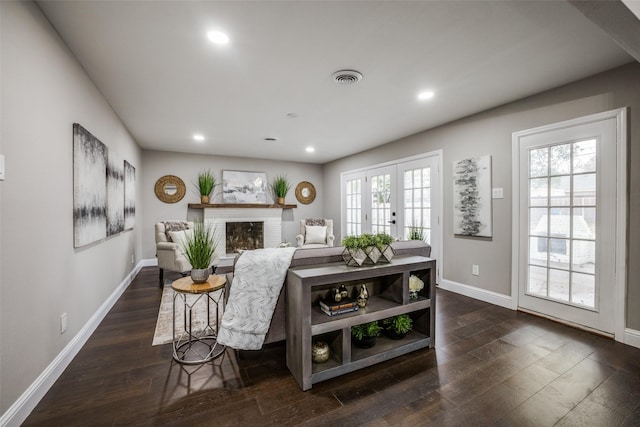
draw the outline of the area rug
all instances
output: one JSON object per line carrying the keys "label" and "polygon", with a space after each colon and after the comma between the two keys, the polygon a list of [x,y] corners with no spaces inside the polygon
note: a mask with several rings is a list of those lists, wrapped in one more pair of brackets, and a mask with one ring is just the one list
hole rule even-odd
{"label": "area rug", "polygon": [[[174,292],[171,286],[171,281],[165,281],[153,340],[151,345],[153,346],[171,343],[173,339],[173,306]],[[206,299],[204,294],[199,301],[194,305],[192,317],[193,321],[192,332],[199,333],[205,328],[207,315],[206,306]],[[176,327],[176,331],[183,330],[184,326],[184,314],[182,298],[178,297],[176,301],[176,316],[175,321]],[[211,309],[211,326],[216,329],[215,306],[212,302]],[[199,295],[187,294],[187,303],[192,305]],[[210,294],[213,299],[217,301],[220,297],[222,291],[215,291]],[[221,300],[219,306],[219,315],[218,322],[221,320],[223,312],[223,305]]]}

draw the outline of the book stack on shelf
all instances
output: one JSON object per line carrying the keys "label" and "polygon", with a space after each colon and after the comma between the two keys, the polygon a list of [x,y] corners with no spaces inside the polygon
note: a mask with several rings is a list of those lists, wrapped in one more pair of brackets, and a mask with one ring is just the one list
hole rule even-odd
{"label": "book stack on shelf", "polygon": [[322,311],[329,316],[333,316],[341,314],[353,312],[358,310],[359,306],[356,301],[350,298],[344,298],[339,302],[337,302],[325,299],[320,301],[319,304]]}

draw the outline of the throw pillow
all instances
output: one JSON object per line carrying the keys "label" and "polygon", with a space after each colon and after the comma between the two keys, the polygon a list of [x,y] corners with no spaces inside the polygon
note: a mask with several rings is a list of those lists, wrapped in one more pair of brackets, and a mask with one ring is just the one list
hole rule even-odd
{"label": "throw pillow", "polygon": [[187,221],[164,221],[165,231],[166,236],[169,241],[173,241],[171,239],[170,232],[172,231],[176,231],[185,230],[189,228],[189,225]]}
{"label": "throw pillow", "polygon": [[326,244],[326,232],[327,226],[313,226],[305,225],[306,232],[305,243],[308,244]]}
{"label": "throw pillow", "polygon": [[173,242],[177,243],[182,253],[184,253],[184,247],[186,246],[188,239],[191,239],[193,235],[193,229],[186,229],[188,230],[170,231],[169,233],[170,237]]}
{"label": "throw pillow", "polygon": [[321,218],[317,219],[306,219],[305,224],[311,226],[324,226],[327,224],[326,223],[325,219]]}

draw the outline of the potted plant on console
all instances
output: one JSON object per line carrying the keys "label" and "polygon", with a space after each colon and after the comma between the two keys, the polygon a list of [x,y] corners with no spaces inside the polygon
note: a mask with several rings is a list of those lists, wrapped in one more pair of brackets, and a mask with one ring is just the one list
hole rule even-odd
{"label": "potted plant on console", "polygon": [[351,329],[352,340],[355,346],[365,349],[373,347],[376,342],[376,337],[380,335],[382,328],[379,326],[377,321],[372,321],[364,324],[352,326]]}
{"label": "potted plant on console", "polygon": [[385,335],[392,339],[397,340],[404,338],[412,328],[413,324],[412,318],[407,314],[399,315],[384,319],[382,323],[384,330]]}
{"label": "potted plant on console", "polygon": [[391,245],[393,238],[386,233],[370,234],[365,233],[359,236],[347,236],[342,240],[342,244],[345,248],[342,255],[347,265],[356,266],[361,266],[364,264],[375,264],[378,262],[390,262],[394,255],[394,251]]}
{"label": "potted plant on console", "polygon": [[197,188],[199,192],[202,204],[210,204],[210,196],[214,189],[218,184],[215,175],[209,170],[201,171],[198,175],[198,181]]}
{"label": "potted plant on console", "polygon": [[192,266],[191,277],[194,283],[204,283],[208,280],[210,273],[210,268],[214,253],[217,245],[214,237],[214,233],[212,229],[202,221],[194,221],[193,233],[187,233],[183,246],[183,251],[185,256]]}
{"label": "potted plant on console", "polygon": [[277,205],[285,205],[285,198],[287,194],[291,187],[291,185],[285,175],[277,175],[274,179],[271,185],[271,188],[274,194],[274,197],[277,201]]}

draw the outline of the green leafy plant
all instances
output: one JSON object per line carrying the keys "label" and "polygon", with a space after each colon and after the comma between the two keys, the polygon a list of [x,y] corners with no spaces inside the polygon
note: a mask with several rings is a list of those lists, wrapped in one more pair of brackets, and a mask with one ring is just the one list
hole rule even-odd
{"label": "green leafy plant", "polygon": [[183,252],[190,263],[193,269],[207,269],[210,265],[217,246],[217,243],[213,229],[202,222],[204,221],[194,221],[193,233],[187,234],[183,248]]}
{"label": "green leafy plant", "polygon": [[393,331],[399,335],[403,335],[407,333],[412,329],[413,325],[413,321],[411,317],[407,314],[401,314],[403,315],[394,316],[390,318],[387,318],[382,321],[382,324],[385,330]]}
{"label": "green leafy plant", "polygon": [[368,323],[357,325],[351,327],[351,335],[355,338],[359,340],[369,337],[376,337],[381,334],[382,328],[379,326],[377,321],[373,321]]}
{"label": "green leafy plant", "polygon": [[198,181],[197,188],[201,196],[210,196],[213,190],[218,184],[215,175],[209,170],[199,172],[198,177]]}
{"label": "green leafy plant", "polygon": [[291,185],[285,175],[277,175],[271,184],[271,188],[276,198],[285,198],[290,189]]}
{"label": "green leafy plant", "polygon": [[407,236],[409,240],[423,240],[425,239],[425,235],[424,230],[422,227],[418,226],[410,226],[408,229],[408,236]]}
{"label": "green leafy plant", "polygon": [[354,250],[359,249],[363,249],[369,246],[377,246],[381,250],[385,248],[383,247],[392,243],[394,239],[389,235],[385,233],[379,233],[374,235],[365,233],[359,236],[346,236],[342,240],[342,244],[345,248]]}

